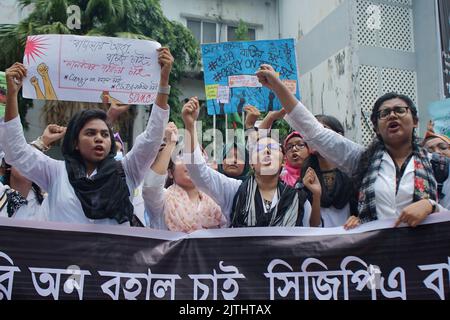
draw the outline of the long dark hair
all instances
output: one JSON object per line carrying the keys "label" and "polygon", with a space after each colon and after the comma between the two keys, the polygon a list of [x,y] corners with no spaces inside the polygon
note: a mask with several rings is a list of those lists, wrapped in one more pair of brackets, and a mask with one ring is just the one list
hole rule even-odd
{"label": "long dark hair", "polygon": [[[329,128],[337,133],[344,135],[345,131],[342,124],[341,123],[338,119],[332,116],[321,114],[322,115],[317,115],[315,116],[317,120],[323,124],[327,125]],[[311,167],[317,172],[320,171],[319,163],[317,155],[311,154],[310,155],[304,162],[302,166],[302,176],[303,178],[308,168]]]}
{"label": "long dark hair", "polygon": [[173,174],[175,169],[175,164],[172,159],[169,160],[168,171],[168,175],[165,184],[164,188],[166,189],[173,185],[175,182]]}
{"label": "long dark hair", "polygon": [[[318,156],[312,153],[304,162],[302,168],[302,180],[305,175],[308,168],[314,169],[319,179],[322,188],[321,201],[321,206],[326,208],[333,206],[338,209],[342,209],[348,204],[350,204],[350,208],[352,215],[356,210],[356,201],[355,194],[353,191],[351,179],[346,175],[336,168],[335,173],[335,179],[334,190],[329,190],[325,183],[322,171],[320,167]],[[317,120],[339,134],[344,135],[345,131],[343,126],[337,118],[327,115],[316,115]]]}
{"label": "long dark hair", "polygon": [[[3,158],[2,163],[3,161],[2,165],[5,169],[4,180],[5,185],[7,185],[11,187],[10,183],[11,175],[11,165],[7,164]],[[33,182],[32,183],[32,188],[31,188],[35,194],[37,200],[40,205],[41,205],[44,199],[42,190],[38,185]],[[21,195],[25,197],[26,199],[28,195]]]}
{"label": "long dark hair", "polygon": [[110,154],[116,155],[116,148],[115,144],[114,135],[111,127],[107,121],[107,115],[105,111],[98,109],[92,109],[88,110],[83,110],[74,115],[68,124],[67,131],[64,138],[62,146],[62,153],[64,156],[67,155],[78,158],[81,162],[83,160],[78,150],[76,150],[76,147],[79,135],[82,129],[89,121],[97,119],[104,121],[107,126],[109,132],[111,143],[111,147]]}
{"label": "long dark hair", "polygon": [[[353,175],[354,184],[355,192],[359,192],[363,179],[369,167],[372,158],[374,154],[380,147],[384,145],[384,142],[381,136],[378,133],[366,150],[362,155],[360,159],[358,167],[356,171]],[[412,116],[415,121],[418,121],[418,114],[417,109],[412,99],[405,95],[396,93],[394,92],[390,92],[378,98],[373,107],[372,112],[370,118],[372,123],[374,127],[374,132],[378,127],[378,112],[383,103],[390,100],[395,99],[400,99],[404,101],[408,106],[411,112]],[[415,136],[415,129],[413,132],[413,148],[418,146],[416,137]]]}
{"label": "long dark hair", "polygon": [[322,115],[317,115],[315,116],[317,120],[323,124],[327,125],[330,129],[342,135],[346,134],[345,133],[344,127],[338,119],[332,116],[328,115],[320,114]]}

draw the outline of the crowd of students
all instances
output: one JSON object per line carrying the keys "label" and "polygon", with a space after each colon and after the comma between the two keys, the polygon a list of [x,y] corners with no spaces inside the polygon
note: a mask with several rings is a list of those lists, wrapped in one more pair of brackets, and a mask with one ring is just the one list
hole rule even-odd
{"label": "crowd of students", "polygon": [[[0,191],[0,217],[72,223],[119,225],[187,232],[203,229],[234,227],[342,227],[350,229],[367,222],[384,219],[396,219],[395,227],[405,223],[414,228],[431,214],[450,209],[450,186],[449,169],[450,155],[449,138],[429,131],[423,141],[417,137],[418,119],[417,108],[409,97],[395,93],[387,93],[377,100],[372,110],[371,119],[376,135],[369,147],[362,146],[346,138],[343,126],[336,118],[328,115],[313,115],[287,88],[270,65],[261,65],[256,74],[261,84],[271,90],[281,102],[283,110],[270,112],[258,126],[254,126],[260,115],[257,107],[245,106],[247,139],[225,144],[217,167],[209,165],[197,137],[195,124],[199,117],[200,103],[196,97],[191,98],[182,108],[185,136],[180,147],[177,127],[169,121],[170,108],[168,104],[169,80],[174,60],[168,48],[160,48],[158,61],[161,67],[161,77],[157,96],[145,131],[137,137],[132,149],[127,152],[119,135],[113,132],[112,121],[128,107],[113,105],[108,113],[100,110],[83,110],[73,117],[66,128],[50,124],[41,137],[29,144],[25,140],[18,112],[17,96],[27,73],[26,67],[18,62],[6,70],[7,99],[4,119],[0,123],[0,148],[3,152]],[[293,130],[281,144],[270,135],[273,123],[284,119]],[[45,154],[51,144],[62,139],[63,161],[54,160]]]}

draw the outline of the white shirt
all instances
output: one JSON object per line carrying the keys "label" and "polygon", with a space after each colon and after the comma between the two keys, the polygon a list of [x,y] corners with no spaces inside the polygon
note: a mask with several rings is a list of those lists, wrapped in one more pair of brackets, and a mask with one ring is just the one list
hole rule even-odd
{"label": "white shirt", "polygon": [[145,209],[149,217],[148,216],[150,223],[149,227],[155,229],[165,230],[169,230],[169,229],[165,221],[165,217],[164,212],[165,208],[166,200],[167,189],[164,188],[167,178],[167,174],[161,175],[157,173],[151,169],[149,169],[144,180],[142,192],[143,200],[145,204]]}
{"label": "white shirt", "polygon": [[139,187],[134,190],[133,202],[132,202],[134,209],[134,213],[136,216],[144,226],[148,226],[147,225],[145,217],[145,208],[142,190],[143,185],[141,184]]}
{"label": "white shirt", "polygon": [[[30,190],[26,199],[28,203],[25,205],[21,206],[11,218],[22,220],[46,221],[48,213],[48,204],[47,197],[44,197],[44,201],[40,205],[33,190]],[[4,185],[0,182],[0,196],[1,198],[4,194],[10,187]],[[0,217],[8,217],[7,209],[7,205],[6,203],[0,212]]]}
{"label": "white shirt", "polygon": [[323,221],[323,227],[326,228],[331,228],[340,227],[344,225],[347,221],[350,216],[350,206],[348,203],[344,208],[340,209],[338,209],[332,206],[328,208],[324,208],[322,207],[320,208],[321,218]]}
{"label": "white shirt", "polygon": [[[242,181],[227,177],[224,175],[210,168],[206,162],[198,145],[193,154],[187,153],[184,154],[184,162],[189,172],[190,177],[197,188],[205,193],[213,199],[218,204],[226,218],[229,226],[231,222],[230,219],[233,208],[233,200],[242,182]],[[304,205],[304,211],[303,226],[306,227],[310,226],[309,219],[311,215],[311,206],[308,200]],[[278,203],[278,196],[276,192],[272,201],[272,208]]]}
{"label": "white shirt", "polygon": [[[118,225],[117,221],[113,219],[103,219],[99,220],[89,219],[85,216],[81,204],[70,183],[64,161],[58,161],[47,156],[26,143],[19,117],[7,122],[0,121],[0,144],[5,152],[5,158],[8,163],[19,170],[22,175],[35,183],[48,192],[48,203],[49,209],[48,220],[52,221],[72,223]],[[122,161],[128,187],[130,191],[130,201],[133,201],[133,192],[142,182],[145,174],[158,153],[160,145],[169,116],[169,111],[154,105],[146,130],[137,137],[134,147],[127,154]],[[129,226],[129,222],[122,225]]]}
{"label": "white shirt", "polygon": [[164,187],[167,178],[167,174],[161,175],[158,174],[151,169],[149,169],[145,177],[143,186],[142,190],[142,194],[144,201],[146,211],[149,216],[150,224],[150,228],[164,230],[168,230],[164,217],[165,195],[166,191]]}
{"label": "white shirt", "polygon": [[[292,112],[285,117],[286,121],[297,131],[303,136],[304,140],[309,146],[318,151],[321,155],[334,163],[342,171],[350,176],[357,170],[360,158],[365,151],[364,147],[331,130],[324,127],[300,101]],[[397,195],[396,192],[396,169],[393,161],[387,152],[385,151],[375,184],[376,209],[378,219],[398,218],[403,209],[413,203],[414,185],[414,162],[412,158],[408,164],[400,183]],[[439,211],[444,208],[438,208]]]}

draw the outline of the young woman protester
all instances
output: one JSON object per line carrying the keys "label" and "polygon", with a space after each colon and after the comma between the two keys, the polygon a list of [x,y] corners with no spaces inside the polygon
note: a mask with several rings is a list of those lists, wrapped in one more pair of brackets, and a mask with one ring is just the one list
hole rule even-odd
{"label": "young woman protester", "polygon": [[302,134],[308,144],[326,158],[332,160],[338,168],[353,177],[358,191],[358,217],[350,217],[345,227],[353,228],[362,223],[379,219],[396,218],[395,228],[403,223],[416,228],[428,215],[443,209],[437,203],[437,186],[433,171],[426,152],[420,147],[415,138],[415,130],[418,125],[417,109],[409,97],[393,93],[386,94],[377,100],[372,111],[371,118],[377,137],[369,148],[364,148],[339,134],[326,128],[290,93],[288,88],[279,80],[273,68],[268,65],[262,65],[257,73],[260,82],[273,91],[281,101],[284,108],[288,114],[287,120],[291,126]]}
{"label": "young woman protester", "polygon": [[[0,160],[1,165],[0,170],[0,217],[8,217],[23,220],[46,221],[48,213],[48,207],[46,199],[46,195],[37,184],[23,177],[18,170],[7,163],[4,159],[3,151]],[[46,127],[42,135],[30,144],[42,152],[48,151],[53,143],[59,140],[64,136],[66,128],[51,124]]]}
{"label": "young woman protester", "polygon": [[[448,210],[450,210],[450,146],[450,139],[446,136],[437,134],[432,130],[428,130],[421,145],[429,152],[433,154],[431,161],[434,171],[439,173],[435,175],[438,184],[439,202],[442,206]],[[429,125],[429,129],[431,129],[433,125]]]}
{"label": "young woman protester", "polygon": [[[329,228],[343,226],[351,215],[357,215],[357,201],[351,178],[337,168],[333,162],[325,158],[317,150],[312,150],[311,155],[305,160],[302,171],[306,172],[310,168],[316,173],[320,182],[322,190],[321,203],[321,216],[324,228]],[[339,120],[334,117],[326,115],[319,115],[315,117],[324,127],[344,136],[344,129]]]}
{"label": "young woman protester", "polygon": [[[301,177],[301,171],[303,163],[310,153],[308,146],[303,140],[302,136],[297,132],[291,132],[285,139],[283,145],[285,153],[284,165],[280,177],[283,182],[291,187],[294,187]],[[272,111],[268,112],[265,118],[261,122],[258,127],[258,130],[265,130],[270,131],[275,121],[282,119],[286,114],[284,109],[277,111]],[[254,128],[254,125],[261,114],[257,108],[253,106],[249,106],[244,108],[247,114],[246,121],[246,129],[248,130]]]}
{"label": "young woman protester", "polygon": [[175,154],[178,138],[178,133],[177,128],[174,123],[169,123],[165,131],[164,144],[155,161],[152,165],[144,180],[143,193],[144,200],[148,213],[151,213],[150,222],[151,228],[190,233],[197,230],[206,229],[222,228],[226,226],[226,220],[221,211],[219,206],[207,195],[197,189],[190,178],[186,167],[179,156]]}
{"label": "young woman protester", "polygon": [[247,177],[250,171],[249,156],[248,152],[246,148],[243,144],[237,142],[224,144],[222,157],[223,155],[222,163],[218,163],[218,172],[223,174],[228,177],[238,180],[244,181]]}
{"label": "young woman protester", "polygon": [[[313,201],[313,210],[307,199],[305,190],[297,190],[288,186],[281,181],[279,177],[284,156],[282,146],[276,141],[269,137],[256,136],[255,141],[249,141],[251,165],[254,173],[244,181],[229,178],[224,175],[209,168],[202,155],[197,139],[195,124],[199,114],[199,103],[197,98],[191,98],[183,108],[182,114],[187,136],[185,140],[185,149],[184,162],[189,171],[190,176],[196,187],[210,196],[221,208],[231,227],[259,227],[278,226],[283,227],[306,226],[316,226],[320,225],[320,196],[313,197],[319,201]],[[317,179],[306,179],[308,186],[320,195],[320,185]]]}
{"label": "young woman protester", "polygon": [[448,158],[450,158],[450,139],[446,136],[437,134],[433,132],[427,132],[425,138],[422,143],[422,145],[428,152],[433,153],[437,153]]}
{"label": "young woman protester", "polygon": [[18,169],[22,175],[48,191],[49,220],[54,221],[80,223],[136,225],[136,219],[133,213],[132,192],[143,180],[145,174],[157,155],[169,114],[168,98],[169,78],[173,63],[173,58],[168,48],[160,48],[159,53],[159,63],[161,67],[160,91],[157,96],[146,130],[138,137],[132,150],[119,162],[115,161],[116,150],[111,128],[107,124],[107,114],[100,110],[84,110],[74,116],[69,123],[62,147],[64,161],[57,161],[44,155],[26,143],[18,114],[17,94],[28,71],[23,64],[16,63],[6,71],[7,89],[7,100],[4,122],[0,124],[0,144],[4,149],[7,162]]}

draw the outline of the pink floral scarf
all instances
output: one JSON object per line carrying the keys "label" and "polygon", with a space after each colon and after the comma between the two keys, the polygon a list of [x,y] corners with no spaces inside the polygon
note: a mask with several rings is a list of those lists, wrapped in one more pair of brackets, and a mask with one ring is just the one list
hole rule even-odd
{"label": "pink floral scarf", "polygon": [[197,230],[206,229],[222,228],[226,226],[226,220],[219,206],[207,195],[199,191],[199,200],[197,204],[191,201],[186,191],[182,188],[175,184],[167,189],[166,196],[164,214],[166,224],[169,230],[174,231],[189,233],[193,232]]}

